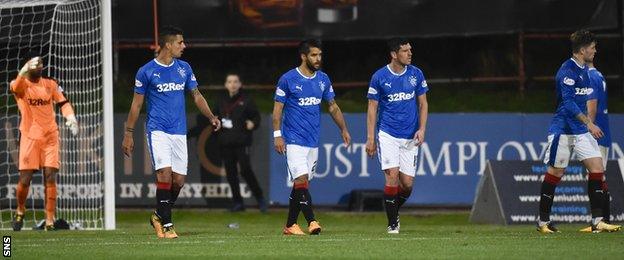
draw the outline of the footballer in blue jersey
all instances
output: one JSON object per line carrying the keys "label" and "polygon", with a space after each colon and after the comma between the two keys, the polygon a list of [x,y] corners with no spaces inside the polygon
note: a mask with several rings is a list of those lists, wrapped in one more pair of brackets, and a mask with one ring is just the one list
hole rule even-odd
{"label": "footballer in blue jersey", "polygon": [[608,110],[607,87],[605,79],[601,73],[591,64],[589,64],[589,83],[593,91],[588,95],[587,110],[587,114],[591,121],[595,123],[603,132],[603,136],[597,139],[599,146],[609,149],[612,141],[611,139],[608,114]]}
{"label": "footballer in blue jersey", "polygon": [[384,193],[385,208],[388,220],[387,233],[392,234],[398,234],[400,226],[398,213],[400,208],[406,201],[411,194],[417,164],[418,148],[424,141],[428,112],[428,105],[426,95],[428,88],[423,72],[411,64],[412,53],[410,44],[406,39],[394,38],[388,41],[388,46],[391,59],[390,63],[376,71],[372,76],[368,90],[367,133],[366,150],[369,156],[373,156],[378,150],[378,157],[386,178]]}
{"label": "footballer in blue jersey", "polygon": [[297,224],[297,219],[300,211],[303,213],[308,223],[308,233],[315,235],[320,233],[321,227],[314,215],[311,203],[311,196],[308,189],[309,181],[314,175],[317,163],[320,128],[320,102],[325,101],[328,105],[328,110],[334,121],[339,128],[345,145],[350,145],[351,138],[342,113],[334,99],[335,95],[329,77],[320,70],[322,62],[322,53],[320,41],[315,40],[304,40],[299,45],[299,52],[301,60],[300,66],[290,70],[281,77],[277,83],[273,113],[274,145],[277,152],[286,155],[288,171],[293,182],[293,187],[289,199],[289,210],[286,225],[283,229],[283,235],[301,235],[305,234]]}
{"label": "footballer in blue jersey", "polygon": [[[611,146],[611,139],[608,115],[607,88],[605,79],[601,73],[595,68],[592,61],[592,63],[588,63],[589,71],[588,70],[590,86],[591,86],[592,90],[588,96],[587,107],[587,115],[591,121],[595,123],[603,132],[603,136],[597,140],[603,161],[603,167],[606,173],[606,168],[609,155],[609,150]],[[603,176],[602,185],[604,194],[603,211],[603,221],[610,224],[611,216],[610,208],[611,198],[606,181],[606,176]],[[591,231],[591,227],[583,229],[585,231]]]}
{"label": "footballer in blue jersey", "polygon": [[171,219],[171,209],[176,200],[185,181],[188,160],[186,140],[186,130],[185,93],[190,92],[195,103],[203,115],[209,118],[216,131],[220,128],[220,120],[213,115],[206,101],[197,88],[197,81],[189,64],[179,59],[186,47],[182,31],[174,27],[166,26],[161,29],[159,41],[160,49],[157,57],[140,68],[136,74],[133,100],[126,124],[126,128],[122,144],[123,151],[126,156],[131,156],[134,146],[133,135],[134,127],[144,100],[147,100],[146,134],[153,166],[156,172],[156,187],[157,209],[150,218],[150,222],[159,238],[177,238]]}
{"label": "footballer in blue jersey", "polygon": [[601,154],[596,139],[602,137],[603,133],[585,114],[587,110],[586,104],[589,96],[592,92],[587,64],[592,63],[596,52],[596,40],[594,34],[585,30],[580,30],[571,34],[572,57],[564,62],[555,76],[557,96],[557,109],[550,126],[548,133],[548,144],[545,154],[544,163],[549,165],[540,189],[539,218],[536,229],[541,233],[554,233],[559,231],[550,223],[550,214],[555,194],[555,190],[563,175],[573,151],[588,171],[588,192],[592,217],[591,232],[609,232],[618,231],[621,227],[603,221],[603,209],[604,194],[602,186],[604,171]]}

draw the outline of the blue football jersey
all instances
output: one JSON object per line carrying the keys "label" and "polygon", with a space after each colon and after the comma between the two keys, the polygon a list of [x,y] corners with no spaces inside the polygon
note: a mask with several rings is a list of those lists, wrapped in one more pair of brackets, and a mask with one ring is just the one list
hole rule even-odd
{"label": "blue football jersey", "polygon": [[297,67],[282,75],[278,81],[274,100],[284,104],[282,129],[281,129],[283,137],[286,143],[309,147],[319,147],[320,121],[320,104],[322,100],[327,101],[333,100],[335,96],[330,79],[327,75],[321,71],[317,71],[313,76],[309,77],[304,76]]}
{"label": "blue football jersey", "polygon": [[185,135],[187,131],[186,124],[185,101],[185,90],[191,90],[196,89],[198,84],[189,63],[174,58],[172,64],[168,65],[161,64],[155,59],[142,66],[139,70],[136,75],[134,91],[139,94],[145,95],[147,106],[146,132],[158,131],[162,131],[169,134],[178,134]]}
{"label": "blue football jersey", "polygon": [[417,97],[424,94],[429,90],[424,76],[421,70],[412,65],[408,65],[402,73],[398,74],[391,71],[388,64],[374,73],[371,79],[368,91],[367,98],[378,101],[378,129],[387,133],[396,138],[412,139],[419,126],[419,118],[418,101]]}
{"label": "blue football jersey", "polygon": [[587,126],[576,118],[579,113],[587,114],[587,109],[586,103],[588,99],[588,95],[592,90],[589,82],[588,67],[578,65],[572,58],[563,63],[561,67],[558,71],[555,78],[556,84],[557,108],[549,129],[549,134],[581,134],[589,132]]}
{"label": "blue football jersey", "polygon": [[606,82],[603,76],[597,69],[593,68],[589,68],[589,72],[590,84],[593,90],[589,95],[588,99],[597,99],[597,109],[595,121],[594,123],[603,131],[604,135],[602,138],[597,139],[598,144],[605,147],[611,147],[611,137],[610,132],[608,115],[607,88]]}

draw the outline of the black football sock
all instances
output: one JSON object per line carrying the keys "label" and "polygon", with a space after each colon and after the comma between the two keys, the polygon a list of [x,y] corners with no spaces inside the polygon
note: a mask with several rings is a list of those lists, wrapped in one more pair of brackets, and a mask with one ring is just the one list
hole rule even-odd
{"label": "black football sock", "polygon": [[171,190],[171,205],[174,205],[177,200],[178,197],[182,187],[184,186],[182,185],[173,185],[172,183]]}
{"label": "black football sock", "polygon": [[611,198],[606,181],[607,180],[603,180],[602,184],[602,188],[604,193],[603,215],[603,220],[608,223],[610,223],[611,212],[610,209],[610,200]]}
{"label": "black football sock", "polygon": [[157,182],[156,199],[157,197],[157,214],[159,215],[164,226],[172,225],[171,216],[171,202],[170,204],[171,196],[171,183]]}
{"label": "black football sock", "polygon": [[400,209],[408,199],[410,196],[412,192],[412,188],[399,187],[399,190],[397,198],[398,208]]}
{"label": "black football sock", "polygon": [[593,220],[594,219],[593,224],[596,224],[598,218],[603,218],[604,195],[602,188],[603,176],[605,175],[601,172],[597,173],[589,173],[588,180],[588,194],[590,202],[590,206]]}
{"label": "black football sock", "polygon": [[288,220],[287,218],[287,220],[286,227],[290,227],[297,222],[300,210],[299,201],[300,196],[297,196],[295,190],[294,186],[289,197]]}
{"label": "black football sock", "polygon": [[315,220],[315,218],[314,213],[312,207],[312,201],[311,196],[307,187],[303,187],[305,188],[300,188],[298,189],[300,194],[301,198],[299,202],[301,209],[301,211],[306,219],[306,220],[308,224]]}
{"label": "black football sock", "polygon": [[554,198],[554,194],[556,187],[560,181],[561,178],[547,173],[546,174],[541,186],[539,207],[539,211],[540,221],[546,222],[550,221],[550,214]]}
{"label": "black football sock", "polygon": [[388,226],[397,226],[398,209],[397,197],[398,191],[398,187],[396,186],[390,187],[392,186],[385,186],[384,191],[384,202],[387,215],[388,222]]}

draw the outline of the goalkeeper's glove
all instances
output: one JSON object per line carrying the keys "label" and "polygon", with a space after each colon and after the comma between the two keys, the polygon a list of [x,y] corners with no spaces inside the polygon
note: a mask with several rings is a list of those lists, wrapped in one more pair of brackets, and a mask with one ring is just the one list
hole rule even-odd
{"label": "goalkeeper's glove", "polygon": [[38,66],[40,61],[40,57],[34,57],[24,64],[24,65],[19,72],[20,77],[21,76],[24,76],[28,71],[36,69]]}
{"label": "goalkeeper's glove", "polygon": [[66,121],[65,124],[70,130],[73,136],[77,136],[78,132],[78,123],[76,119],[75,115],[70,115],[66,117]]}

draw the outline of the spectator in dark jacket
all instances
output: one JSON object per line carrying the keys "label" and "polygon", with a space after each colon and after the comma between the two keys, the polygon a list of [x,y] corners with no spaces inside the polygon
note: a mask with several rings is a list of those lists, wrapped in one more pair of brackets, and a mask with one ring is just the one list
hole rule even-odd
{"label": "spectator in dark jacket", "polygon": [[238,169],[237,165],[240,166],[240,173],[243,177],[257,201],[259,207],[262,212],[266,212],[267,206],[260,187],[251,166],[250,161],[249,148],[252,143],[252,131],[258,128],[260,123],[260,115],[256,106],[252,98],[245,93],[241,88],[242,84],[240,78],[237,74],[231,73],[226,76],[225,83],[226,92],[222,95],[218,97],[214,112],[221,120],[223,126],[221,130],[217,133],[226,174],[233,196],[233,205],[230,211],[244,211],[245,209],[240,190],[240,182],[238,176]]}

